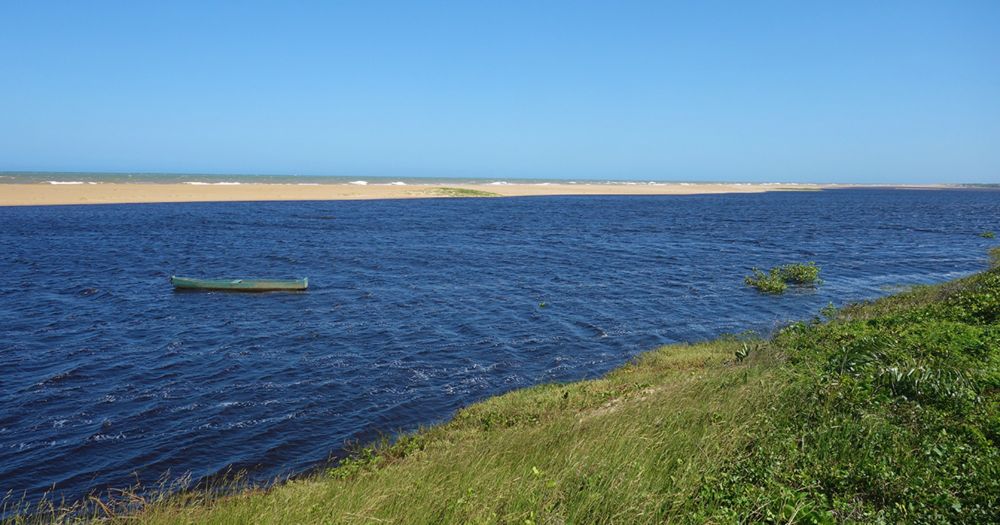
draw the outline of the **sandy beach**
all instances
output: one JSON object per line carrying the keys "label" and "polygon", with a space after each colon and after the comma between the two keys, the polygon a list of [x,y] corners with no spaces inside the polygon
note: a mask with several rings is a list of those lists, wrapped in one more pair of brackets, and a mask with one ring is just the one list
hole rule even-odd
{"label": "sandy beach", "polygon": [[827,185],[793,184],[709,184],[705,183],[665,184],[524,184],[513,183],[496,185],[397,185],[375,184],[362,185],[350,184],[235,184],[213,185],[134,183],[99,183],[95,184],[0,184],[0,206],[183,202],[326,200],[356,200],[457,197],[466,190],[470,192],[486,192],[500,196],[589,195],[681,195],[727,193],[754,193],[767,191],[812,190],[834,187]]}

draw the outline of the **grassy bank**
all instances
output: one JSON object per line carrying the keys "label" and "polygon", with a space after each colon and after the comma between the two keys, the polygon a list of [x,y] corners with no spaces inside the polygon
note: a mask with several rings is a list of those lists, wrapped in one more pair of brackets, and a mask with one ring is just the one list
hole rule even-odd
{"label": "grassy bank", "polygon": [[791,325],[770,339],[726,338],[702,344],[666,346],[597,380],[532,387],[487,400],[460,411],[451,422],[367,449],[337,468],[267,490],[251,490],[220,498],[200,491],[176,495],[119,521],[146,523],[564,523],[761,522],[786,523],[879,522],[999,522],[1000,515],[1000,267],[972,277],[842,309],[828,318]]}

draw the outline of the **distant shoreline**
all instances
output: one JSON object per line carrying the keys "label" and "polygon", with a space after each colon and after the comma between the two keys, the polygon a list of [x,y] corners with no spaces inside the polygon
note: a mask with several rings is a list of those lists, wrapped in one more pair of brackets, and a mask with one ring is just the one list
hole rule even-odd
{"label": "distant shoreline", "polygon": [[930,189],[950,187],[945,185],[883,186],[866,186],[823,184],[744,183],[549,183],[498,182],[473,184],[436,182],[432,184],[413,184],[400,182],[370,183],[361,180],[347,183],[261,183],[192,181],[166,184],[145,182],[103,182],[64,179],[38,183],[0,183],[0,206],[67,205],[185,202],[225,202],[400,199],[419,198],[504,197],[574,195],[687,195],[733,193],[757,193],[771,191],[807,191],[859,187]]}
{"label": "distant shoreline", "polygon": [[350,184],[391,185],[514,185],[583,184],[606,185],[676,185],[709,184],[757,185],[844,184],[836,181],[812,182],[779,179],[751,181],[725,180],[701,180],[633,178],[618,179],[519,177],[416,176],[352,175],[309,175],[221,173],[121,172],[96,172],[6,171],[0,170],[0,184],[86,184],[90,183],[199,184]]}

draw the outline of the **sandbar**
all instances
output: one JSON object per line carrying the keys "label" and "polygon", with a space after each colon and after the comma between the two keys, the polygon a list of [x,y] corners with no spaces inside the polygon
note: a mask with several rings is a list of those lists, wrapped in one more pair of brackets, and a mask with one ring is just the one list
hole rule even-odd
{"label": "sandbar", "polygon": [[310,200],[356,200],[460,197],[467,193],[486,192],[504,197],[566,195],[683,195],[729,193],[755,193],[764,191],[815,190],[832,187],[828,185],[802,184],[673,183],[653,184],[574,184],[562,183],[540,184],[510,183],[506,184],[404,185],[374,184],[363,185],[347,184],[258,184],[254,183],[215,185],[136,183],[99,183],[95,184],[0,184],[0,206],[104,204],[184,202],[285,201]]}

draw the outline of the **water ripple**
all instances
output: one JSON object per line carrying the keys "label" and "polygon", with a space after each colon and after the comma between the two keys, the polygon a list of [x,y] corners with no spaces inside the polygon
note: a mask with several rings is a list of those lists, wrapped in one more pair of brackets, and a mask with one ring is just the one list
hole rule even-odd
{"label": "water ripple", "polygon": [[[249,469],[259,480],[301,470],[341,453],[345,443],[438,421],[477,399],[531,384],[594,377],[659,344],[697,340],[749,329],[766,331],[794,319],[808,317],[827,304],[879,296],[904,285],[945,280],[984,268],[988,242],[975,234],[1000,228],[1000,193],[987,191],[865,191],[667,197],[557,197],[504,199],[132,205],[0,208],[0,483],[0,493],[25,493],[29,502],[54,486],[56,498],[74,499],[96,488],[155,481],[165,473],[213,476],[231,466]],[[170,274],[217,276],[309,276],[312,289],[306,294],[174,294],[166,282]],[[780,298],[761,296],[741,284],[750,267],[813,259],[823,268],[824,285],[816,291],[794,291]]]}

